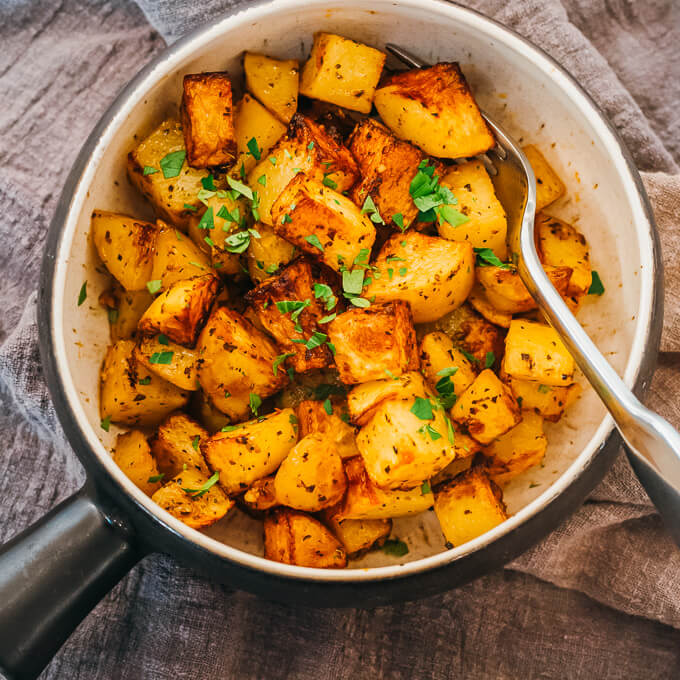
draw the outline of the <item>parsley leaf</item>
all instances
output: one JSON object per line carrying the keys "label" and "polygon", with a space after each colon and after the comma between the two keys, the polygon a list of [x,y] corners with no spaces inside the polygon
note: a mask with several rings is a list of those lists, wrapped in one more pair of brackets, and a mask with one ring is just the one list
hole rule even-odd
{"label": "parsley leaf", "polygon": [[170,351],[154,352],[149,360],[149,363],[154,364],[158,364],[167,365],[172,363],[174,352]]}
{"label": "parsley leaf", "polygon": [[548,385],[540,384],[538,387],[538,391],[541,393],[548,393],[552,391],[552,387]]}
{"label": "parsley leaf", "polygon": [[208,207],[201,218],[197,226],[198,229],[203,229],[207,230],[214,229],[214,214],[213,207]]}
{"label": "parsley leaf", "polygon": [[402,232],[405,230],[403,214],[401,213],[397,213],[392,216],[392,220],[398,227]]}
{"label": "parsley leaf", "polygon": [[143,171],[143,176],[146,176],[160,172],[159,171],[159,170],[151,166],[144,166]]}
{"label": "parsley leaf", "polygon": [[327,341],[328,337],[326,334],[316,331],[305,344],[305,347],[310,350],[320,346]]}
{"label": "parsley leaf", "polygon": [[496,359],[493,351],[489,351],[486,355],[485,360],[485,364],[484,364],[486,369],[491,368],[494,364]]}
{"label": "parsley leaf", "polygon": [[347,271],[347,270],[342,273],[342,283],[344,292],[350,295],[360,295],[362,291],[364,283],[365,270],[361,269],[354,269],[356,270]]}
{"label": "parsley leaf", "polygon": [[322,184],[334,190],[336,190],[338,186],[336,182],[329,177],[329,173],[325,173],[322,182]]}
{"label": "parsley leaf", "polygon": [[324,402],[323,403],[323,408],[325,412],[329,415],[333,415],[333,408],[331,403],[330,398],[326,398]]}
{"label": "parsley leaf", "polygon": [[326,315],[319,319],[318,323],[320,324],[324,324],[329,323],[334,320],[337,316],[337,313],[331,313],[333,314]]}
{"label": "parsley leaf", "polygon": [[360,296],[355,296],[350,298],[351,304],[357,307],[362,308],[366,308],[370,306],[370,301]]}
{"label": "parsley leaf", "polygon": [[468,217],[459,211],[453,208],[449,205],[441,205],[438,210],[437,213],[440,219],[455,227],[469,221]]}
{"label": "parsley leaf", "polygon": [[502,262],[495,254],[491,248],[474,248],[474,252],[476,253],[476,265],[481,267],[486,266],[495,266],[502,269],[511,269],[512,265]]}
{"label": "parsley leaf", "polygon": [[81,306],[83,304],[87,297],[87,281],[85,281],[82,285],[80,289],[77,301],[77,306]]}
{"label": "parsley leaf", "polygon": [[166,473],[159,473],[161,474],[149,476],[147,482],[153,484],[159,482],[164,478],[165,474]]}
{"label": "parsley leaf", "polygon": [[416,397],[413,405],[410,410],[417,417],[422,420],[433,420],[434,416],[431,403],[429,399],[420,397]]}
{"label": "parsley leaf", "polygon": [[398,539],[389,539],[385,541],[382,547],[382,551],[387,554],[392,556],[399,557],[406,555],[409,551],[408,547],[406,543]]}
{"label": "parsley leaf", "polygon": [[426,479],[421,486],[421,494],[424,495],[431,493],[431,489],[430,482]]}
{"label": "parsley leaf", "polygon": [[152,295],[160,291],[162,286],[162,282],[159,278],[159,280],[154,280],[148,281],[146,285],[148,290]]}
{"label": "parsley leaf", "polygon": [[474,363],[479,363],[479,360],[472,354],[464,349],[460,348],[461,353],[471,362]]}
{"label": "parsley leaf", "polygon": [[258,416],[258,411],[262,403],[262,398],[255,393],[251,392],[249,396],[249,405],[253,415]]}
{"label": "parsley leaf", "polygon": [[250,243],[250,233],[247,231],[240,231],[230,235],[225,239],[224,246],[224,250],[231,253],[243,253],[248,247]]}
{"label": "parsley leaf", "polygon": [[591,284],[587,292],[588,295],[596,295],[601,296],[605,292],[605,288],[597,271],[593,269]]}
{"label": "parsley leaf", "polygon": [[182,490],[190,495],[195,498],[201,497],[202,496],[209,491],[209,489],[216,484],[219,479],[219,471],[217,471],[202,485],[198,489],[182,488]]}
{"label": "parsley leaf", "polygon": [[201,179],[202,188],[208,191],[216,191],[217,189],[214,183],[214,178],[212,174],[209,174],[208,176]]}
{"label": "parsley leaf", "polygon": [[160,160],[160,165],[164,178],[167,179],[178,176],[180,173],[186,157],[186,150],[177,150],[179,151],[172,152],[168,154]]}
{"label": "parsley leaf", "polygon": [[244,196],[250,200],[253,200],[253,193],[251,189],[243,183],[228,176],[227,181],[230,187],[239,194]]}
{"label": "parsley leaf", "polygon": [[100,426],[104,431],[108,432],[110,428],[111,421],[111,417],[112,416],[108,415],[100,421]]}
{"label": "parsley leaf", "polygon": [[385,223],[378,210],[373,200],[369,194],[365,200],[361,210],[362,214],[367,214],[371,220],[375,223],[384,225]]}
{"label": "parsley leaf", "polygon": [[322,252],[324,252],[324,247],[321,243],[318,236],[315,233],[304,238],[311,245],[318,249]]}
{"label": "parsley leaf", "polygon": [[282,363],[288,358],[294,356],[294,353],[285,353],[277,356],[272,363],[272,367],[274,376],[278,376],[278,370]]}
{"label": "parsley leaf", "polygon": [[451,377],[457,373],[458,369],[458,367],[446,367],[437,372],[436,375],[442,377]]}
{"label": "parsley leaf", "polygon": [[157,337],[159,344],[166,345],[166,347],[169,343],[169,339],[166,335],[161,333]]}
{"label": "parsley leaf", "polygon": [[250,154],[258,161],[261,159],[261,150],[259,149],[257,141],[255,137],[252,137],[247,143],[247,147]]}
{"label": "parsley leaf", "polygon": [[193,439],[192,442],[192,446],[197,452],[199,449],[200,435],[196,435]]}

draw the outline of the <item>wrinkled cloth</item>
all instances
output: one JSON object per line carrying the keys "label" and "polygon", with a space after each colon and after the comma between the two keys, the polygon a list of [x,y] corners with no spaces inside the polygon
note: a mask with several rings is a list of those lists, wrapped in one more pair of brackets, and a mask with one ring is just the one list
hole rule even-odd
{"label": "wrinkled cloth", "polygon": [[[47,678],[353,678],[357,677],[516,678],[552,677],[665,678],[680,676],[680,554],[665,532],[654,509],[622,454],[583,507],[538,545],[505,567],[460,589],[419,602],[364,611],[327,611],[274,604],[209,582],[167,556],[154,555],[144,560],[86,619],[45,672]],[[201,3],[83,0],[0,0],[0,199],[2,203],[0,265],[0,431],[4,445],[0,461],[0,542],[9,539],[83,484],[84,474],[58,426],[41,374],[37,340],[35,294],[45,234],[65,177],[89,131],[123,85],[165,44],[220,13],[248,3],[208,0]],[[666,273],[665,320],[660,359],[646,402],[679,427],[680,327],[680,242],[678,231],[680,208],[680,6],[672,0],[476,0],[467,4],[510,26],[548,51],[582,83],[617,127],[640,168],[659,223]]]}

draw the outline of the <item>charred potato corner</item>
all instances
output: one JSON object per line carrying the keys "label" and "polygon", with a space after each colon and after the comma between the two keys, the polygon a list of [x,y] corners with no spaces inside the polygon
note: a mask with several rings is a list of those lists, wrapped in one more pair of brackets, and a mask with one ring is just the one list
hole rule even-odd
{"label": "charred potato corner", "polygon": [[[542,461],[551,444],[543,423],[557,421],[580,394],[573,360],[556,333],[543,322],[517,273],[507,242],[507,217],[479,155],[495,144],[458,63],[443,63],[412,71],[386,72],[384,52],[342,36],[317,33],[307,62],[247,52],[242,81],[225,72],[184,74],[176,116],[161,121],[128,152],[128,176],[156,212],[154,221],[97,209],[92,215],[91,240],[112,281],[99,300],[111,325],[111,343],[102,361],[99,399],[102,429],[118,426],[112,457],[133,483],[161,507],[193,529],[203,530],[232,513],[246,512],[261,520],[265,558],[303,567],[343,568],[371,550],[401,558],[408,552],[407,535],[398,534],[398,518],[432,510],[441,526],[442,546],[458,546],[494,528],[508,517],[502,488]],[[604,291],[583,235],[571,224],[550,215],[550,205],[565,194],[565,185],[536,146],[526,148],[538,178],[537,248],[550,280],[573,309]]]}

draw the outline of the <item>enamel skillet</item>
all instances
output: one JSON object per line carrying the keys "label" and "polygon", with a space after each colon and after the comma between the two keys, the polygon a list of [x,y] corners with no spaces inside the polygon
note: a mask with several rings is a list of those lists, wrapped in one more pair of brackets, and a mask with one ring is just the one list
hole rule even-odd
{"label": "enamel skillet", "polygon": [[[87,140],[67,180],[48,235],[40,285],[39,318],[42,364],[60,424],[89,477],[83,489],[0,549],[0,669],[12,678],[35,678],[91,608],[145,555],[164,551],[218,581],[277,600],[320,606],[375,606],[424,597],[455,587],[499,567],[537,542],[579,506],[605,474],[621,443],[594,395],[586,395],[549,439],[555,442],[550,468],[538,488],[505,490],[513,517],[486,534],[453,550],[413,549],[405,561],[343,570],[306,569],[265,560],[235,537],[233,546],[189,528],[154,505],[117,469],[108,451],[113,439],[100,429],[96,400],[98,373],[109,331],[104,314],[73,304],[85,277],[93,300],[103,284],[87,235],[93,207],[141,214],[142,207],[124,177],[124,159],[137,133],[142,134],[165,115],[166,103],[175,101],[183,73],[225,69],[238,76],[240,56],[245,49],[303,58],[315,30],[329,30],[380,47],[390,41],[417,49],[430,62],[459,59],[483,107],[505,123],[517,138],[524,133],[547,146],[556,141],[558,166],[571,194],[580,196],[578,211],[598,268],[608,284],[606,301],[587,319],[589,334],[607,352],[620,375],[640,396],[652,375],[661,331],[662,307],[662,271],[653,216],[639,176],[625,147],[607,120],[569,74],[537,48],[513,32],[472,11],[440,0],[347,0],[335,9],[320,0],[275,0],[218,19],[174,44],[150,63],[121,93]],[[495,83],[501,83],[504,91],[496,96]]]}

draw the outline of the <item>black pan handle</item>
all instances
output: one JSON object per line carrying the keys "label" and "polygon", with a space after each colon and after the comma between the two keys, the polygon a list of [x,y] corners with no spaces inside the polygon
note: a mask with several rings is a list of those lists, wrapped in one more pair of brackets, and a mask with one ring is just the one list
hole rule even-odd
{"label": "black pan handle", "polygon": [[135,565],[142,555],[134,546],[132,529],[105,508],[95,490],[87,486],[64,501],[37,522],[0,548],[0,671],[11,680],[29,680],[37,677],[81,621],[110,589]]}

